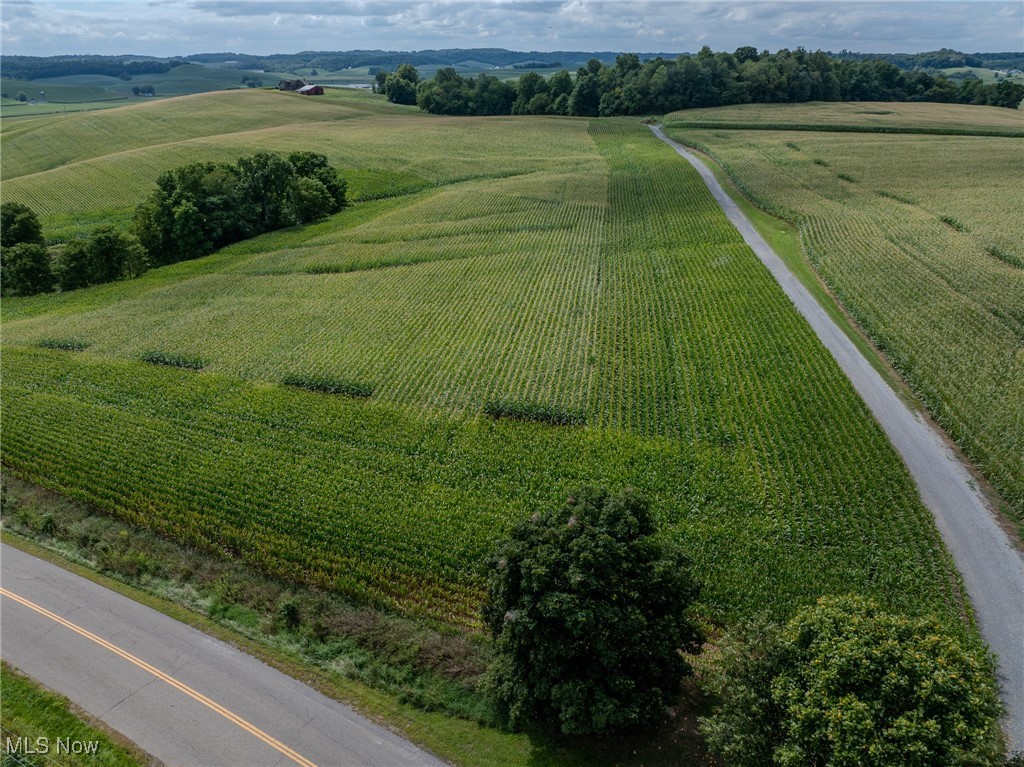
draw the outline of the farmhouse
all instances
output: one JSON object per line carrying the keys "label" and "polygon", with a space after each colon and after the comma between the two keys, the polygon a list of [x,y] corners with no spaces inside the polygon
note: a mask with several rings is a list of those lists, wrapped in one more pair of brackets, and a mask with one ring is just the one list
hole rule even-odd
{"label": "farmhouse", "polygon": [[322,87],[317,85],[310,84],[305,86],[298,89],[298,93],[305,95],[324,95],[324,91]]}
{"label": "farmhouse", "polygon": [[296,91],[308,85],[305,81],[301,79],[295,80],[280,80],[277,87],[279,90]]}

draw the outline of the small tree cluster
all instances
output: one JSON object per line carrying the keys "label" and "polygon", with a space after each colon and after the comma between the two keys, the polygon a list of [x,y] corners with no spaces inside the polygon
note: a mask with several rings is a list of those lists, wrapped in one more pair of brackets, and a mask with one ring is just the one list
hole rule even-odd
{"label": "small tree cluster", "polygon": [[517,525],[490,564],[491,573],[482,617],[495,638],[496,660],[488,675],[496,697],[513,728],[532,723],[556,728],[567,734],[590,734],[634,728],[659,719],[689,668],[679,650],[697,650],[701,634],[687,616],[687,608],[698,594],[686,556],[674,544],[658,536],[647,503],[629,491],[619,495],[588,489],[573,497],[560,509],[539,513]]}
{"label": "small tree cluster", "polygon": [[145,272],[149,266],[148,253],[135,235],[119,231],[111,225],[102,225],[95,228],[87,238],[71,240],[58,252],[55,271],[60,290],[66,291],[138,276]]}
{"label": "small tree cluster", "polygon": [[280,228],[316,220],[341,210],[346,205],[346,183],[320,154],[303,151],[285,157],[269,153],[259,153],[241,158],[235,163],[192,163],[162,174],[157,179],[157,190],[135,210],[134,221],[135,231],[157,266],[202,256],[233,242]]}
{"label": "small tree cluster", "polygon": [[420,76],[415,67],[410,64],[401,64],[393,74],[379,69],[375,74],[374,90],[387,96],[389,101],[400,104],[413,105],[417,103],[417,87],[420,81]]}
{"label": "small tree cluster", "polygon": [[55,282],[50,256],[46,248],[41,225],[34,211],[21,203],[5,202],[0,205],[0,248],[2,252],[0,281],[4,295],[30,295],[51,290]]}
{"label": "small tree cluster", "polygon": [[887,767],[898,764],[910,767],[944,767],[1001,764],[996,735],[1000,707],[990,661],[981,649],[966,646],[943,630],[936,620],[888,614],[861,597],[823,598],[814,606],[801,611],[783,626],[762,620],[745,623],[723,640],[721,659],[710,672],[710,686],[721,700],[714,713],[702,725],[710,746],[735,767],[760,767],[771,764],[787,767]]}

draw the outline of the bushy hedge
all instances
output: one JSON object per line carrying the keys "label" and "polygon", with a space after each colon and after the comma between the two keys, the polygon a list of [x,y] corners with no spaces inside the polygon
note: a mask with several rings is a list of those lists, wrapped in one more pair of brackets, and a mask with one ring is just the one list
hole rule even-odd
{"label": "bushy hedge", "polygon": [[510,400],[493,400],[486,403],[483,410],[484,414],[494,418],[505,418],[564,426],[585,425],[586,421],[585,412],[563,408],[557,406]]}
{"label": "bushy hedge", "polygon": [[286,374],[282,380],[283,385],[304,389],[308,391],[359,398],[369,398],[373,393],[374,389],[372,385],[340,378],[295,373],[297,374]]}

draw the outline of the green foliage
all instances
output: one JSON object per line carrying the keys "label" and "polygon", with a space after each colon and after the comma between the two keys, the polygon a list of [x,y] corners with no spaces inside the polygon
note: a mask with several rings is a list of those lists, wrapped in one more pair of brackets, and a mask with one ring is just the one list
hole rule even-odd
{"label": "green foliage", "polygon": [[2,262],[0,266],[0,281],[4,295],[26,296],[49,291],[53,289],[55,282],[50,256],[46,248],[33,242],[20,242],[14,245],[3,247]]}
{"label": "green foliage", "polygon": [[505,400],[492,400],[485,404],[483,410],[484,414],[496,418],[509,418],[518,420],[539,422],[554,425],[584,425],[586,421],[585,413],[549,405]]}
{"label": "green foliage", "polygon": [[888,767],[894,764],[924,767],[952,767],[999,764],[997,745],[999,705],[991,664],[984,651],[947,634],[934,618],[911,618],[884,612],[873,602],[854,596],[820,599],[816,606],[803,609],[782,627],[761,620],[742,625],[722,642],[722,655],[711,674],[709,683],[722,702],[702,726],[711,746],[735,767],[760,767],[767,763],[788,767]]}
{"label": "green foliage", "polygon": [[169,264],[206,255],[228,244],[259,234],[300,223],[315,221],[342,209],[346,203],[346,185],[323,155],[307,151],[293,152],[287,159],[277,154],[263,152],[241,157],[235,164],[207,162],[191,163],[161,174],[150,197],[137,207],[134,214],[134,230],[157,264]]}
{"label": "green foliage", "polygon": [[172,367],[191,370],[200,370],[206,366],[205,361],[198,357],[155,351],[151,351],[141,354],[141,360],[154,365]]}
{"label": "green foliage", "polygon": [[42,348],[67,351],[83,351],[89,347],[90,343],[74,339],[62,339],[46,338],[39,341],[37,345]]}
{"label": "green foliage", "polygon": [[87,238],[69,241],[58,253],[56,267],[57,281],[62,291],[67,291],[117,280],[136,277],[145,272],[149,264],[147,251],[135,235],[122,232],[109,225],[102,225],[95,228]]}
{"label": "green foliage", "polygon": [[481,613],[494,638],[497,656],[490,682],[513,727],[528,723],[557,729],[566,734],[594,734],[636,728],[658,721],[689,668],[679,651],[696,651],[702,635],[685,613],[699,592],[690,574],[690,563],[676,545],[658,537],[648,504],[630,491],[616,495],[585,488],[558,510],[541,512],[516,525],[489,564],[488,596]]}
{"label": "green foliage", "polygon": [[35,212],[26,205],[15,202],[6,201],[0,204],[0,247],[5,248],[11,247],[20,243],[28,243],[40,245],[45,245],[41,224]]}
{"label": "green foliage", "polygon": [[339,378],[301,374],[288,374],[281,379],[284,385],[316,392],[330,394],[339,394],[357,398],[367,398],[373,395],[373,385],[361,383]]}

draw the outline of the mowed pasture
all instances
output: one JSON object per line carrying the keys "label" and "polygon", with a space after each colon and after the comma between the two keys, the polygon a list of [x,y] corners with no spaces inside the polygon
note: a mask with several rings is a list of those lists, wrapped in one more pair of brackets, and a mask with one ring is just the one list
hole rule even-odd
{"label": "mowed pasture", "polygon": [[[1020,520],[1024,520],[1024,230],[1019,205],[1024,196],[1024,157],[1018,139],[971,136],[924,136],[671,129],[675,139],[703,149],[721,162],[743,191],[760,207],[797,223],[805,253],[830,287],[899,370],[939,422],[1001,492]],[[946,120],[965,120],[964,110],[979,109],[982,121],[993,112],[1003,113],[1024,129],[1024,115],[1010,110],[947,106]],[[800,107],[793,119],[812,120],[812,108]],[[931,104],[921,111],[938,121],[942,108]],[[916,105],[902,105],[901,110],[912,123]]]}
{"label": "mowed pasture", "polygon": [[[482,561],[513,523],[585,483],[636,488],[651,499],[666,534],[683,540],[705,585],[701,608],[715,621],[766,611],[781,617],[824,593],[861,592],[905,613],[937,613],[954,631],[962,631],[962,591],[955,570],[900,461],[836,365],[718,208],[692,168],[632,121],[528,118],[455,119],[369,113],[352,119],[252,132],[189,141],[192,159],[232,151],[290,147],[287,136],[306,135],[356,177],[405,173],[430,182],[410,194],[362,202],[322,223],[237,244],[209,257],[150,272],[137,280],[58,295],[4,301],[3,461],[18,474],[193,545],[228,553],[270,572],[471,626],[482,591]],[[492,419],[481,413],[493,399],[582,412],[586,425],[566,427]],[[373,388],[368,400],[314,393],[281,385],[295,377],[334,377]],[[154,354],[195,361],[201,371],[146,364]],[[92,190],[94,210],[122,193],[117,188]],[[81,165],[46,172],[70,182]],[[70,200],[58,215],[78,215]]]}

